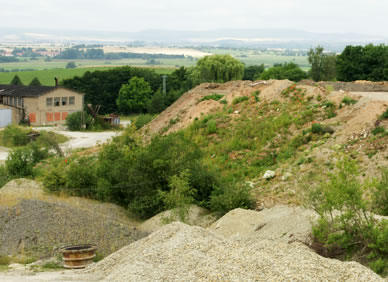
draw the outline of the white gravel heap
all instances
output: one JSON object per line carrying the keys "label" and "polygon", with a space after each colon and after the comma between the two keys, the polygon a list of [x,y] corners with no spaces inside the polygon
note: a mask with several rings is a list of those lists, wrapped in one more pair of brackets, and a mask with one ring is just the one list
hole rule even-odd
{"label": "white gravel heap", "polygon": [[288,244],[280,241],[233,239],[218,235],[200,227],[192,227],[182,223],[174,222],[144,238],[125,247],[84,271],[105,277],[104,281],[114,282],[119,281],[384,281],[383,279],[364,266],[354,262],[342,262],[321,257],[300,243],[294,243]]}

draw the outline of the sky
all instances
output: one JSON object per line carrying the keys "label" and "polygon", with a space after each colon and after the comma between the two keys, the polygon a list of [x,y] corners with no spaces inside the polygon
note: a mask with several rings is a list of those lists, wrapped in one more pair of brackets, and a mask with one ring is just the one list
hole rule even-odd
{"label": "sky", "polygon": [[388,18],[386,14],[388,10],[388,0],[382,0],[271,0],[196,0],[192,1],[176,0],[111,0],[107,1],[91,0],[0,0],[0,27],[30,28],[45,28],[63,30],[85,30],[124,31],[128,32],[152,29],[181,30],[207,30],[236,28],[265,29],[295,29],[313,32],[332,33],[358,33],[388,37]]}

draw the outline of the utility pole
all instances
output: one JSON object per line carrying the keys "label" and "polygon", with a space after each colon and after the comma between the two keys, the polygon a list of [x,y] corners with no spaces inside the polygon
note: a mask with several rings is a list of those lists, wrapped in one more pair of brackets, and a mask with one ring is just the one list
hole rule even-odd
{"label": "utility pole", "polygon": [[166,81],[167,75],[164,75],[162,76],[163,80],[163,94],[166,94]]}

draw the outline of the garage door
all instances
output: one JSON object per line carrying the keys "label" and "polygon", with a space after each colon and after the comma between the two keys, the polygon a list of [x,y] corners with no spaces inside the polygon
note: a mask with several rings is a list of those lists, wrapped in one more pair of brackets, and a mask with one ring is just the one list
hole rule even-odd
{"label": "garage door", "polygon": [[0,128],[3,127],[4,127],[12,123],[12,110],[10,109],[0,109]]}

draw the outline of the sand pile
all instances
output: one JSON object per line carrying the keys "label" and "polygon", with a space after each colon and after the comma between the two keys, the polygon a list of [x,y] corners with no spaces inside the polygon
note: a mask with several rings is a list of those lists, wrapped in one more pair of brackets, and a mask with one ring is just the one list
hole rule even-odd
{"label": "sand pile", "polygon": [[210,226],[209,230],[226,237],[240,237],[251,238],[257,240],[263,239],[272,240],[279,240],[286,243],[295,241],[304,243],[310,245],[312,242],[312,223],[316,220],[318,216],[315,212],[298,207],[291,207],[279,205],[272,208],[263,210],[259,212],[251,210],[239,209],[232,210]]}
{"label": "sand pile", "polygon": [[182,223],[175,222],[164,227],[145,238],[125,247],[84,271],[105,277],[104,281],[244,281],[385,281],[367,268],[355,262],[342,262],[321,257],[300,243],[293,243],[289,244],[278,241],[233,239],[229,239],[199,227],[191,227]]}

